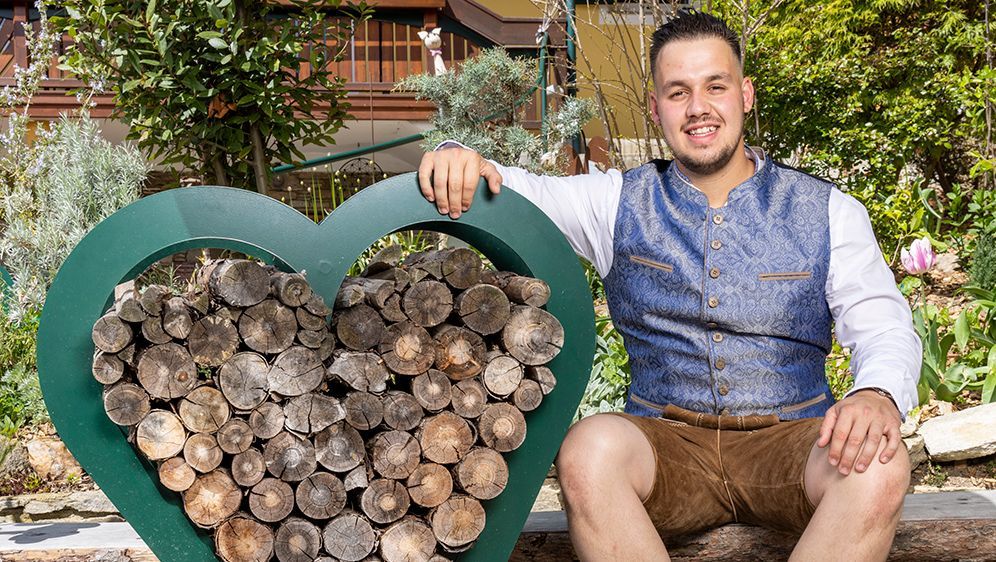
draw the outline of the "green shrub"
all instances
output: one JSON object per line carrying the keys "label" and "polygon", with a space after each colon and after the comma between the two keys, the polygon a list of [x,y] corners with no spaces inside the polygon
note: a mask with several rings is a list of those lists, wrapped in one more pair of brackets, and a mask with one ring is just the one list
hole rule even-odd
{"label": "green shrub", "polygon": [[996,235],[984,235],[978,240],[969,271],[972,284],[987,290],[996,290]]}
{"label": "green shrub", "polygon": [[596,319],[596,350],[595,359],[588,384],[576,415],[575,420],[599,413],[623,410],[631,378],[628,355],[623,345],[623,337],[613,326],[608,316],[601,316]]}

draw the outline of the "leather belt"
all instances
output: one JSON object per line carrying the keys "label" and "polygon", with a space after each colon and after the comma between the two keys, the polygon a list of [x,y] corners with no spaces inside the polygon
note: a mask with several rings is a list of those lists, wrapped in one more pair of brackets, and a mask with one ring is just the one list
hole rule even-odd
{"label": "leather belt", "polygon": [[694,426],[708,429],[737,430],[745,431],[759,429],[777,424],[780,420],[776,414],[760,415],[730,416],[714,415],[690,411],[668,403],[662,410],[661,417],[667,419],[684,423]]}

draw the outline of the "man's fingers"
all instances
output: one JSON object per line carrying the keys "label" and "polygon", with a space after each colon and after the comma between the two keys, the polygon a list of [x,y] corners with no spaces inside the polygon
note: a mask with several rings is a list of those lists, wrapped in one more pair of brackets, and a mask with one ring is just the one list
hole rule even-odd
{"label": "man's fingers", "polygon": [[442,214],[447,214],[449,211],[450,203],[448,188],[448,181],[449,169],[447,164],[434,166],[432,181],[438,211]]}
{"label": "man's fingers", "polygon": [[886,429],[885,433],[887,440],[887,444],[880,457],[880,462],[883,464],[888,463],[895,455],[898,449],[902,444],[901,434],[898,426],[892,424]]}
{"label": "man's fingers", "polygon": [[824,448],[830,443],[832,437],[832,433],[838,417],[836,408],[830,408],[825,415],[819,431],[819,438],[817,442],[817,447]]}
{"label": "man's fingers", "polygon": [[844,448],[841,454],[838,466],[838,471],[842,474],[846,475],[850,473],[853,468],[855,460],[860,452],[868,436],[869,422],[864,419],[860,418],[855,420],[845,441]]}
{"label": "man's fingers", "polygon": [[843,450],[846,444],[846,440],[850,434],[853,423],[853,418],[848,415],[843,415],[838,411],[837,419],[833,427],[830,445],[829,444],[828,458],[831,465],[836,466],[839,464]]}
{"label": "man's fingers", "polygon": [[480,158],[475,154],[476,158],[471,158],[466,164],[463,170],[463,182],[461,210],[466,211],[470,208],[480,177]]}
{"label": "man's fingers", "polygon": [[870,465],[878,451],[881,441],[884,436],[884,426],[879,422],[874,420],[869,427],[864,443],[854,464],[854,470],[859,473],[864,472]]}
{"label": "man's fingers", "polygon": [[481,171],[481,175],[487,180],[490,192],[496,195],[499,194],[503,178],[494,165],[487,161],[482,160]]}
{"label": "man's fingers", "polygon": [[463,188],[465,160],[461,158],[452,164],[448,174],[447,191],[448,189],[449,216],[454,219],[459,217],[462,210],[463,202]]}
{"label": "man's fingers", "polygon": [[434,161],[434,153],[426,152],[422,157],[418,171],[418,175],[420,191],[427,200],[431,202],[435,200],[433,187],[431,179]]}

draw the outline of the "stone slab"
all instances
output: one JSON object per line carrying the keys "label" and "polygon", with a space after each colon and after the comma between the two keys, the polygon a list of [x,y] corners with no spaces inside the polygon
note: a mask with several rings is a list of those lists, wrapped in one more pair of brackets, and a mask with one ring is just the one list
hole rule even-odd
{"label": "stone slab", "polygon": [[927,451],[933,460],[942,462],[978,458],[996,453],[996,402],[963,410],[928,420],[921,425],[918,432],[924,439]]}

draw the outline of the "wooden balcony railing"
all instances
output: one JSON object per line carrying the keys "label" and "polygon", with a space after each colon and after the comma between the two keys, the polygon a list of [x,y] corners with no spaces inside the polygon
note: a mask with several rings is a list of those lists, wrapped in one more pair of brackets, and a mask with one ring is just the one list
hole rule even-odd
{"label": "wooden balcony railing", "polygon": [[[361,120],[428,120],[435,110],[430,102],[416,101],[411,93],[393,91],[395,84],[406,76],[431,71],[433,64],[417,33],[422,28],[392,21],[371,20],[357,24],[349,41],[342,46],[331,39],[311,44],[310,49],[324,49],[331,53],[341,50],[345,58],[332,64],[335,74],[346,78],[351,117]],[[487,33],[476,34],[486,42],[502,39],[494,28],[505,28],[510,40],[517,41],[528,29],[538,25],[539,20],[509,19],[506,27],[503,19],[470,0],[451,0],[443,12],[444,0],[381,0],[373,4],[397,9],[408,6],[434,25],[439,21],[435,18],[451,16],[472,10],[475,15],[471,18],[476,26],[493,28]],[[28,60],[23,29],[24,21],[37,28],[38,23],[30,18],[28,0],[0,1],[0,87],[14,84],[14,66],[27,66]],[[53,60],[41,90],[33,99],[28,113],[35,118],[51,118],[78,108],[80,103],[70,92],[84,85],[69,73],[58,68],[57,61]],[[466,37],[443,31],[443,60],[449,69],[477,53],[481,47]],[[95,104],[89,112],[95,117],[112,116],[115,105],[112,94],[97,94],[91,99]],[[525,119],[527,126],[538,123],[539,113],[538,101],[527,106]],[[71,44],[71,39],[66,35],[57,48],[61,56]],[[313,71],[305,60],[298,71],[305,74]],[[339,23],[331,17],[328,24],[331,28]],[[472,27],[471,34],[477,33]]]}

